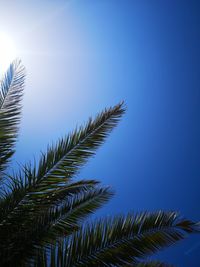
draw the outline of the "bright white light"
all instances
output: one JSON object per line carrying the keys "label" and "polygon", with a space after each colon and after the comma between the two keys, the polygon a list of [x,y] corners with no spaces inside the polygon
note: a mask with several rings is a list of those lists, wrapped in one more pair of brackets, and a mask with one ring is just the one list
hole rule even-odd
{"label": "bright white light", "polygon": [[17,54],[15,46],[13,41],[9,36],[4,33],[0,33],[0,74],[3,74],[7,69],[12,61],[16,58]]}

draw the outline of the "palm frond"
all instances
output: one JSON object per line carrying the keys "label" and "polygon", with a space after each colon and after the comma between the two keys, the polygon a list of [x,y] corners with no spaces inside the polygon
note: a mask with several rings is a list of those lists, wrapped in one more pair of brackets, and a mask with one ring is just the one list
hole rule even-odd
{"label": "palm frond", "polygon": [[[70,134],[65,138],[61,139],[56,146],[52,146],[48,148],[47,153],[43,155],[40,161],[37,173],[35,171],[32,175],[35,179],[35,185],[34,192],[38,191],[42,188],[42,192],[47,192],[55,187],[63,184],[63,179],[69,179],[75,175],[86,162],[88,158],[94,155],[98,147],[102,145],[108,135],[111,131],[117,124],[119,120],[125,111],[122,102],[112,108],[106,109],[102,112],[93,120],[90,118],[88,122],[85,126],[81,127]],[[48,186],[51,182],[51,187]]]}
{"label": "palm frond", "polygon": [[67,201],[61,206],[57,208],[54,212],[54,217],[56,213],[56,219],[51,225],[48,230],[47,235],[48,236],[53,234],[55,240],[59,237],[67,236],[71,235],[74,231],[74,229],[79,229],[80,225],[86,217],[87,217],[91,214],[98,209],[104,204],[112,197],[113,193],[110,188],[96,188],[87,192],[82,192],[78,194],[67,199]]}
{"label": "palm frond", "polygon": [[[83,187],[83,184],[74,184],[70,186],[70,182],[73,176],[86,161],[88,157],[94,155],[95,151],[103,142],[109,133],[116,125],[124,111],[123,105],[120,104],[103,112],[97,116],[94,120],[90,119],[86,126],[80,128],[58,142],[56,146],[49,147],[46,154],[42,155],[38,168],[27,165],[19,176],[11,177],[10,192],[6,192],[5,196],[0,203],[1,207],[7,207],[1,215],[0,227],[0,231],[2,235],[7,242],[6,248],[13,249],[12,243],[17,249],[13,257],[23,254],[23,246],[29,247],[27,241],[33,239],[30,246],[44,239],[38,239],[37,233],[44,229],[43,224],[38,222],[42,215],[47,213],[53,206],[61,204],[64,199],[68,198],[67,205],[62,206],[63,217],[58,219],[54,227],[49,227],[50,235],[47,231],[48,227],[45,230],[45,241],[54,233],[58,234],[58,229],[64,231],[64,227],[71,222],[72,232],[75,224],[90,213],[98,208],[110,198],[111,194],[108,189],[97,190],[86,194],[86,192],[81,196],[75,197],[69,202],[72,191],[78,193],[78,188]],[[67,207],[71,204],[71,211],[67,211]],[[50,220],[48,226],[53,222]]]}
{"label": "palm frond", "polygon": [[79,230],[81,224],[85,218],[96,210],[108,201],[112,195],[112,191],[108,188],[99,188],[86,192],[88,193],[82,193],[77,195],[62,206],[52,209],[47,215],[46,219],[41,223],[40,221],[40,231],[34,234],[34,238],[27,237],[28,242],[34,243],[34,247],[30,248],[30,252],[32,248],[32,257],[29,257],[29,259],[37,261],[34,255],[38,255],[35,251],[43,251],[50,246],[54,244],[57,248],[57,244],[64,246],[60,240],[67,237],[71,236],[75,231]]}
{"label": "palm frond", "polygon": [[[46,154],[43,154],[38,167],[34,166],[31,170],[29,166],[25,168],[25,176],[20,179],[25,181],[25,185],[22,185],[24,194],[9,215],[7,222],[11,223],[16,220],[17,215],[21,216],[21,212],[26,214],[26,220],[29,217],[27,212],[31,212],[31,218],[39,209],[39,213],[45,207],[45,209],[52,205],[50,196],[52,196],[61,192],[64,185],[69,182],[73,175],[77,173],[89,157],[94,155],[96,150],[105,140],[109,133],[117,124],[124,111],[123,104],[121,103],[111,108],[106,110],[98,115],[94,120],[90,119],[86,126],[80,128],[59,141],[56,146],[49,147]],[[43,201],[49,204],[47,206],[42,205]]]}
{"label": "palm frond", "polygon": [[130,263],[135,264],[140,260],[158,251],[163,248],[171,245],[184,238],[188,233],[192,233],[200,230],[196,223],[179,218],[178,214],[174,212],[158,212],[156,213],[144,213],[134,216],[132,215],[116,217],[112,219],[104,219],[84,227],[79,232],[75,233],[70,241],[67,245],[66,260],[66,266],[72,266],[76,267],[85,266],[123,266]]}
{"label": "palm frond", "polygon": [[[49,195],[49,197],[40,201],[39,196],[38,194],[37,199],[37,200],[41,206],[49,203],[50,199],[51,201],[52,206],[53,204],[58,205],[64,199],[73,195],[80,193],[86,192],[91,189],[95,188],[99,183],[98,181],[94,180],[80,180],[80,181],[73,183],[68,183],[64,186],[58,190],[53,194]],[[24,195],[25,191],[25,188],[20,184],[22,183],[17,183],[17,181],[16,180],[14,185],[14,183],[11,184],[12,188],[11,192],[9,191],[4,191],[4,195],[2,195],[2,197],[0,201],[0,221],[5,220],[7,217],[14,209],[18,203]]]}
{"label": "palm frond", "polygon": [[[200,231],[200,224],[180,218],[176,212],[166,212],[142,213],[134,215],[120,216],[98,220],[91,223],[83,224],[83,220],[99,208],[110,199],[113,194],[109,187],[100,187],[98,182],[94,180],[82,180],[75,182],[71,180],[80,170],[90,157],[94,155],[97,149],[105,140],[108,135],[116,125],[125,111],[123,103],[119,104],[102,112],[93,119],[89,119],[88,123],[61,139],[54,145],[48,147],[46,153],[42,154],[39,164],[25,165],[19,173],[5,176],[4,185],[1,184],[0,197],[0,266],[5,267],[15,266],[52,267],[90,267],[94,266],[99,267],[107,266],[114,267],[173,267],[168,264],[155,261],[149,261],[149,256],[165,247],[169,246],[184,238],[189,234]],[[24,69],[20,61],[16,60],[11,65],[0,83],[0,181],[14,151],[21,111],[21,101],[23,93],[25,76]]]}
{"label": "palm frond", "polygon": [[[78,230],[83,219],[100,207],[109,200],[112,195],[112,191],[108,188],[100,188],[96,187],[97,182],[91,180],[83,181],[72,183],[70,184],[63,204],[50,208],[47,212],[36,217],[32,216],[32,222],[24,220],[22,215],[12,226],[11,229],[7,223],[0,227],[0,234],[3,239],[6,240],[0,247],[0,257],[6,260],[5,264],[8,264],[8,261],[13,262],[18,262],[25,258],[30,258],[34,257],[34,250],[35,251],[51,244],[55,244],[59,237],[67,236]],[[12,256],[6,257],[8,255],[12,252]]]}
{"label": "palm frond", "polygon": [[25,73],[24,68],[19,60],[15,60],[10,66],[7,72],[3,78],[0,84],[0,171],[5,170],[10,159],[14,152],[14,145],[16,140],[21,111],[21,101],[24,87]]}

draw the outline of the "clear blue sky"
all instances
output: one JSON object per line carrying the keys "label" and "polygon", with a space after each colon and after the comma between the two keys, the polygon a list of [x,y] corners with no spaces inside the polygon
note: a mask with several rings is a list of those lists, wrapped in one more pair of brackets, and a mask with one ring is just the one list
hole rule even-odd
{"label": "clear blue sky", "polygon": [[[27,79],[22,122],[15,160],[25,162],[38,156],[40,152],[45,150],[46,145],[86,121],[89,116],[124,99],[127,106],[127,112],[119,126],[112,134],[108,140],[83,170],[80,175],[81,178],[93,178],[101,180],[105,184],[112,185],[116,192],[116,196],[98,215],[103,215],[146,210],[152,211],[159,209],[180,211],[182,215],[195,220],[200,219],[200,68],[200,1],[168,0],[96,0],[46,1],[9,1],[0,1],[0,29],[10,34],[15,41],[22,59],[27,69]],[[193,236],[157,256],[180,267],[198,267],[200,260],[200,236]]]}

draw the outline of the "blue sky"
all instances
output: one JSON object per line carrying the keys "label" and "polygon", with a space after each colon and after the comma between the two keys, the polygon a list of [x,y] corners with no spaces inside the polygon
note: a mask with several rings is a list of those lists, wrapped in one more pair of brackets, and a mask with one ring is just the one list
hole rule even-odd
{"label": "blue sky", "polygon": [[[100,180],[105,184],[112,185],[116,192],[116,196],[98,215],[125,213],[129,211],[156,210],[179,210],[183,216],[198,220],[200,216],[199,202],[200,174],[199,162],[200,140],[200,126],[199,122],[200,108],[200,65],[200,1],[171,0],[165,1],[157,0],[101,0],[37,1],[9,1],[0,1],[0,30],[12,36],[27,71],[27,79],[21,128],[15,161],[26,162],[45,150],[47,144],[55,140],[86,121],[90,115],[94,115],[105,107],[115,104],[121,100],[125,100],[127,112],[120,124],[97,154],[87,165],[80,174],[80,178],[94,178]],[[157,256],[180,267],[198,267],[200,251],[199,236],[193,236]]]}

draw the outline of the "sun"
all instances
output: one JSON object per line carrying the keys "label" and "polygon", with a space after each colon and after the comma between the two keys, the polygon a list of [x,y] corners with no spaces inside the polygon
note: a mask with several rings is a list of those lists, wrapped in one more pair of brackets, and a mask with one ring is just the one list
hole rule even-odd
{"label": "sun", "polygon": [[14,43],[11,37],[4,33],[1,33],[0,31],[0,74],[4,73],[7,69],[12,61],[16,58],[17,54],[16,48]]}

